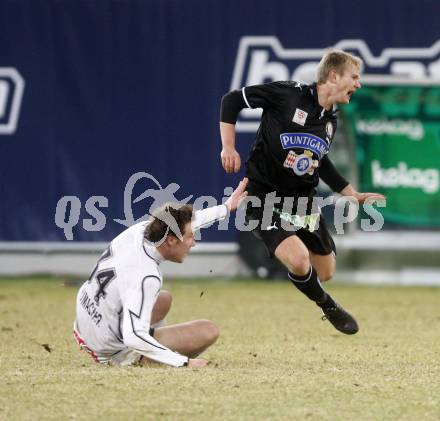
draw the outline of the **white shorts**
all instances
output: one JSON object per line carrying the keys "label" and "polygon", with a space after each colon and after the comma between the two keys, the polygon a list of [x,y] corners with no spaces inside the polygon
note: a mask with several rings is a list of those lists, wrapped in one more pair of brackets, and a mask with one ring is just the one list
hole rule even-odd
{"label": "white shorts", "polygon": [[73,333],[75,340],[80,347],[80,349],[86,352],[93,358],[96,363],[102,364],[124,366],[136,364],[142,359],[142,355],[135,351],[127,347],[127,348],[121,350],[110,356],[106,355],[101,355],[90,349],[84,340],[80,335],[78,331],[75,322],[74,326]]}

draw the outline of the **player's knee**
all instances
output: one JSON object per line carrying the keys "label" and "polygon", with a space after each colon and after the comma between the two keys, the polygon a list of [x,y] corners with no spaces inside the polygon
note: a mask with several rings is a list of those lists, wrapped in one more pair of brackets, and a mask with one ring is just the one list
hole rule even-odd
{"label": "player's knee", "polygon": [[305,275],[309,272],[310,268],[310,261],[308,253],[296,253],[290,255],[287,260],[287,267],[289,271],[297,275]]}
{"label": "player's knee", "polygon": [[173,297],[172,299],[172,294],[168,291],[167,290],[164,290],[160,292],[163,293],[166,301],[168,304],[170,308],[171,306],[172,301]]}
{"label": "player's knee", "polygon": [[162,309],[166,311],[167,313],[170,308],[172,303],[172,296],[170,292],[165,290],[161,290],[159,294],[159,298],[158,299],[160,300]]}
{"label": "player's knee", "polygon": [[170,309],[172,301],[172,294],[167,291],[160,291],[155,304],[153,308],[151,321],[152,325],[157,323],[164,319],[167,315]]}
{"label": "player's knee", "polygon": [[327,263],[329,264],[321,265],[320,267],[316,267],[319,278],[322,282],[324,282],[328,281],[333,278],[335,271],[336,267],[336,263],[335,259],[332,259],[332,260]]}
{"label": "player's knee", "polygon": [[325,282],[326,282],[333,278],[335,272],[335,268],[333,267],[331,268],[327,268],[318,272],[318,274],[320,281]]}
{"label": "player's knee", "polygon": [[202,321],[203,325],[203,334],[204,340],[207,345],[207,346],[211,345],[216,341],[219,336],[220,332],[219,329],[212,321],[208,320],[204,320]]}

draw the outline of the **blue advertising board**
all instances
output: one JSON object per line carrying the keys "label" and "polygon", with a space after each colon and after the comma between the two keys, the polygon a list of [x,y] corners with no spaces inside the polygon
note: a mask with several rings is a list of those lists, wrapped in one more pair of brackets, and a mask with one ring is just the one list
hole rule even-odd
{"label": "blue advertising board", "polygon": [[[145,214],[154,194],[135,201],[145,190],[157,191],[159,184],[172,198],[192,200],[209,195],[221,201],[226,186],[234,186],[243,174],[226,175],[221,168],[218,123],[220,99],[226,91],[246,85],[280,79],[310,79],[324,48],[335,46],[354,52],[364,59],[366,74],[398,74],[408,77],[440,77],[440,43],[438,30],[439,2],[432,0],[375,0],[355,2],[319,0],[306,4],[287,0],[266,1],[242,0],[203,1],[151,0],[64,0],[0,0],[0,241],[108,241],[127,225]],[[244,159],[253,141],[259,115],[243,112],[238,123],[237,147]],[[235,241],[236,232],[231,225],[229,230],[208,229],[202,239],[212,241]]]}

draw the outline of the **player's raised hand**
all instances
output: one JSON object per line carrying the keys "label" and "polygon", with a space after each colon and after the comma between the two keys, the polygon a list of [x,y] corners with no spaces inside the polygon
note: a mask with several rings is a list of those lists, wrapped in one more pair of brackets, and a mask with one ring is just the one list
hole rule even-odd
{"label": "player's raised hand", "polygon": [[241,180],[239,184],[232,194],[227,200],[225,204],[228,208],[230,212],[236,210],[244,199],[249,194],[246,190],[248,182],[248,177],[247,179],[246,177]]}
{"label": "player's raised hand", "polygon": [[241,164],[241,160],[240,156],[236,150],[232,148],[223,148],[221,152],[221,159],[222,165],[224,169],[227,173],[231,173],[235,172],[236,173],[240,170]]}
{"label": "player's raised hand", "polygon": [[190,359],[189,358],[187,367],[190,368],[197,368],[204,367],[208,365],[209,361],[204,359],[199,358],[197,359]]}

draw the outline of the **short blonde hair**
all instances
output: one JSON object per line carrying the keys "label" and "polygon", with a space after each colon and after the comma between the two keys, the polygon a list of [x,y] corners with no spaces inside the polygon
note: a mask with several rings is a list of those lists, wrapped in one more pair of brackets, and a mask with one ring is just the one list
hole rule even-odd
{"label": "short blonde hair", "polygon": [[336,49],[329,49],[324,55],[321,60],[318,66],[317,71],[317,83],[322,84],[326,82],[329,76],[330,70],[335,70],[338,74],[342,75],[344,72],[347,64],[352,64],[356,66],[361,69],[363,64],[362,59],[344,51]]}

